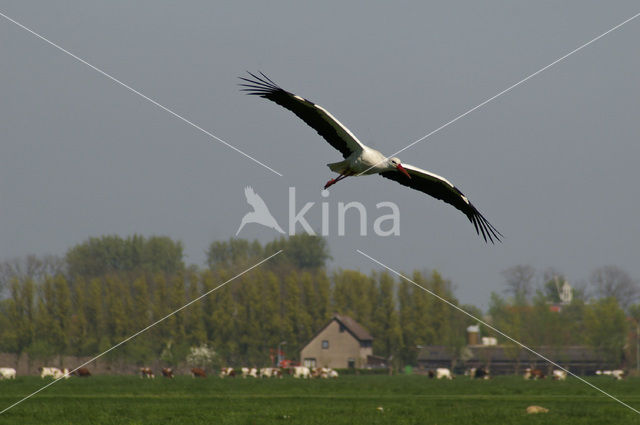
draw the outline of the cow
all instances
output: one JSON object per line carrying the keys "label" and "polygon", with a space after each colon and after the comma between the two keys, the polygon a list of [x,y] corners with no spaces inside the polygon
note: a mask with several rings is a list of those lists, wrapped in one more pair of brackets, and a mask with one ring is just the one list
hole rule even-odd
{"label": "cow", "polygon": [[261,368],[259,372],[259,376],[262,378],[264,377],[268,378],[272,377],[272,374],[273,368],[268,367],[266,368]]}
{"label": "cow", "polygon": [[612,376],[614,379],[618,380],[622,380],[624,377],[624,371],[619,369],[615,370],[603,370],[605,371],[597,370],[596,373],[598,375],[603,375]]}
{"label": "cow", "polygon": [[262,378],[264,377],[269,378],[274,377],[278,377],[282,378],[282,370],[279,368],[274,368],[268,367],[266,368],[261,368],[259,372],[259,376]]}
{"label": "cow", "polygon": [[326,379],[331,378],[335,378],[339,375],[338,374],[337,372],[330,368],[314,368],[312,371],[311,376],[315,378],[321,378]]}
{"label": "cow", "polygon": [[427,373],[429,377],[430,378],[434,378],[435,376],[435,371],[430,369],[429,369]]}
{"label": "cow", "polygon": [[53,378],[54,379],[58,379],[55,377],[59,377],[62,376],[62,371],[59,369],[55,367],[42,367],[42,366],[37,369],[40,373],[41,378],[45,379],[44,378],[49,376]]}
{"label": "cow", "polygon": [[439,379],[449,379],[449,380],[453,379],[451,372],[448,368],[437,368],[436,371],[436,378]]}
{"label": "cow", "polygon": [[54,372],[53,377],[54,379],[58,379],[62,378],[69,379],[70,377],[69,371],[67,368],[63,368],[62,370],[55,368],[53,369],[56,369],[52,372]]}
{"label": "cow", "polygon": [[259,377],[262,378],[264,377],[269,378],[274,377],[278,377],[282,378],[282,370],[279,368],[274,368],[268,367],[266,368],[261,368],[259,371]]}
{"label": "cow", "polygon": [[471,379],[482,379],[486,380],[490,379],[490,374],[488,369],[483,367],[481,368],[471,368],[464,374],[470,376]]}
{"label": "cow", "polygon": [[255,368],[250,368],[244,367],[241,369],[242,375],[242,377],[245,378],[248,376],[250,376],[256,378],[257,378],[257,369]]}
{"label": "cow", "polygon": [[525,380],[529,380],[530,379],[534,380],[543,379],[545,378],[545,374],[541,370],[537,369],[526,368],[525,370],[525,374],[523,376]]}
{"label": "cow", "polygon": [[552,379],[555,380],[562,381],[566,380],[567,376],[567,372],[563,370],[555,369],[552,372]]}
{"label": "cow", "polygon": [[162,368],[162,375],[167,378],[174,378],[173,372],[172,368]]}
{"label": "cow", "polygon": [[81,377],[90,377],[91,375],[91,374],[88,368],[84,367],[80,367],[71,374]]}
{"label": "cow", "polygon": [[1,369],[0,367],[0,380],[7,379],[15,379],[16,377],[16,370],[13,368],[2,367]]}
{"label": "cow", "polygon": [[220,372],[219,375],[222,379],[223,378],[226,376],[233,377],[234,379],[236,375],[236,371],[231,367],[223,367]]}
{"label": "cow", "polygon": [[207,376],[205,370],[201,368],[192,368],[191,370],[191,374],[193,378],[199,377],[200,378],[206,378]]}
{"label": "cow", "polygon": [[304,366],[295,366],[294,368],[294,372],[293,377],[296,378],[301,378],[306,379],[311,377],[311,372],[309,368]]}
{"label": "cow", "polygon": [[151,368],[147,367],[141,367],[140,370],[141,378],[155,379],[155,376]]}

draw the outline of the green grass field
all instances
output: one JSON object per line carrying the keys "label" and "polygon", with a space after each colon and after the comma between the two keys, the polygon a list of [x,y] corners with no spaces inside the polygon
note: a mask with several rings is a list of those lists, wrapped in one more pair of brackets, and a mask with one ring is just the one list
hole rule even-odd
{"label": "green grass field", "polygon": [[[440,381],[421,376],[345,376],[335,380],[296,380],[290,377],[268,380],[219,378],[195,379],[184,376],[171,380],[160,378],[148,380],[130,376],[99,376],[86,379],[74,378],[57,383],[0,416],[0,424],[318,424],[456,424],[617,424],[640,423],[640,416],[575,379],[564,382],[542,381],[525,381],[520,377],[497,377],[489,381],[471,381],[462,376],[452,381]],[[0,381],[0,411],[48,382],[36,377],[19,377],[14,381]],[[640,378],[616,382],[606,377],[590,378],[592,383],[636,408],[640,408]],[[525,408],[533,403],[551,409],[547,414],[526,415]]]}

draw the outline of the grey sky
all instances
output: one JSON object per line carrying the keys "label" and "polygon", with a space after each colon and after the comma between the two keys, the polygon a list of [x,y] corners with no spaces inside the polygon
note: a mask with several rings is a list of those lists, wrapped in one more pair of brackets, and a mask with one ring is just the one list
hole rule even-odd
{"label": "grey sky", "polygon": [[[324,106],[367,144],[389,155],[640,11],[637,1],[577,1],[559,2],[472,1],[413,3],[351,3],[324,1],[305,5],[285,3],[114,1],[0,2],[0,11],[32,29],[284,174],[280,178],[5,20],[0,18],[0,128],[0,259],[30,254],[58,254],[89,237],[105,234],[165,234],[184,242],[188,262],[202,264],[208,243],[233,237],[247,207],[243,187],[251,184],[286,229],[288,186],[295,186],[299,204],[317,202],[307,218],[319,228],[321,201],[329,202],[332,233],[337,231],[337,202],[357,200],[368,206],[370,230],[377,213],[375,203],[392,200],[401,208],[401,237],[359,237],[355,219],[345,237],[328,237],[335,267],[358,268],[366,272],[377,267],[354,250],[359,249],[398,270],[435,268],[455,283],[460,300],[485,305],[491,290],[502,290],[502,270],[523,262],[541,270],[552,265],[574,281],[585,278],[597,266],[614,263],[640,278],[638,209],[640,110],[640,18],[630,23],[398,156],[404,161],[442,175],[457,185],[505,236],[504,244],[486,245],[463,215],[448,205],[376,176],[348,179],[334,186],[328,199],[320,197],[320,188],[333,175],[324,164],[340,160],[340,154],[295,116],[269,101],[241,94],[236,83],[245,70],[262,70],[284,88]],[[248,225],[239,236],[266,242],[279,234],[269,229]]]}

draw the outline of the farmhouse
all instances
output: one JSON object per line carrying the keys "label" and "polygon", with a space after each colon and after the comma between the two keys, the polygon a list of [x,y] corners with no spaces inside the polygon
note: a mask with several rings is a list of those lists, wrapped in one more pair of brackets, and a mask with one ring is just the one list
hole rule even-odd
{"label": "farmhouse", "polygon": [[369,358],[374,358],[372,350],[373,337],[367,330],[354,320],[347,316],[335,314],[329,322],[321,329],[315,335],[300,351],[300,358],[303,365],[308,367],[357,368],[365,367]]}

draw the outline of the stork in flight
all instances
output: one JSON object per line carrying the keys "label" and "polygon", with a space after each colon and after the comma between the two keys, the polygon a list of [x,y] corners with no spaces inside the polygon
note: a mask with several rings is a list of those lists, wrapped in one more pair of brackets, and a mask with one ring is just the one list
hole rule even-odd
{"label": "stork in flight", "polygon": [[245,82],[240,84],[247,93],[268,99],[291,111],[312,128],[342,154],[344,160],[326,165],[333,171],[340,174],[337,178],[329,180],[325,185],[326,189],[346,177],[371,174],[377,174],[446,202],[464,213],[473,224],[477,232],[487,242],[501,241],[502,234],[493,226],[486,219],[456,187],[443,177],[411,165],[402,163],[397,157],[387,158],[380,152],[365,145],[346,127],[321,106],[283,89],[261,72],[259,76],[249,72],[253,79],[238,77]]}

